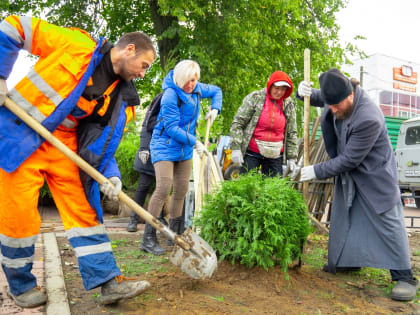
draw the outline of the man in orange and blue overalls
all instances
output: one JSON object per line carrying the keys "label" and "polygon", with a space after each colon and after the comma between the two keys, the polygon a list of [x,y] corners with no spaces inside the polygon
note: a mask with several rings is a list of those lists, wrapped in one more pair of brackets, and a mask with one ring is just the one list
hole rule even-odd
{"label": "man in orange and blue overalls", "polygon": [[[98,183],[83,172],[52,145],[38,135],[4,106],[0,106],[0,260],[9,285],[8,293],[20,307],[33,307],[44,304],[48,298],[37,286],[37,280],[31,272],[34,258],[34,245],[40,230],[41,221],[37,206],[40,188],[46,180],[58,209],[68,238],[77,258],[84,286],[88,290],[101,286],[100,303],[107,304],[138,295],[151,285],[146,281],[129,281],[122,277],[114,259],[110,242],[105,230],[100,203],[100,189],[108,198],[116,199],[121,189],[120,174],[114,156],[127,120],[140,101],[132,79],[142,78],[157,56],[150,37],[141,32],[126,33],[114,46],[103,38],[96,40],[80,29],[59,27],[33,17],[9,16],[0,23],[0,105],[4,104],[6,94],[23,109],[51,132],[60,140],[110,180],[99,187]],[[5,82],[11,71],[20,49],[24,49],[39,58],[33,69],[8,93]]]}

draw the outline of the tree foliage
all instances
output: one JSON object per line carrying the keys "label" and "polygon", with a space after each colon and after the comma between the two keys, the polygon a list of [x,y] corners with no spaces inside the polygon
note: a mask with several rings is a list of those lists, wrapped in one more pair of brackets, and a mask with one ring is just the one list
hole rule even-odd
{"label": "tree foliage", "polygon": [[[138,30],[142,30],[157,40],[160,60],[153,65],[145,79],[137,83],[143,97],[150,100],[159,90],[162,78],[177,61],[188,58],[196,60],[200,64],[202,72],[200,81],[217,85],[223,89],[223,100],[222,119],[218,119],[212,129],[220,133],[227,133],[233,118],[244,97],[250,92],[264,87],[270,74],[276,70],[281,70],[289,74],[295,86],[303,79],[303,53],[305,48],[311,49],[311,78],[316,84],[319,73],[347,62],[349,54],[360,53],[353,44],[343,47],[339,44],[338,32],[339,28],[335,21],[335,13],[345,6],[347,0],[261,0],[257,1],[241,0],[168,0],[87,0],[83,1],[39,0],[12,0],[7,4],[1,4],[0,9],[3,17],[11,13],[21,13],[30,12],[35,16],[41,16],[56,24],[83,28],[97,35],[103,35],[114,41],[124,33]],[[301,121],[303,103],[298,102],[298,120]]]}

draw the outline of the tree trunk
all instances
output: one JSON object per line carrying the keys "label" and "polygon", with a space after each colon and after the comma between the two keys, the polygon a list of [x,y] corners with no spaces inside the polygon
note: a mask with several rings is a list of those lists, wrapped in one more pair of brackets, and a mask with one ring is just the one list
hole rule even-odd
{"label": "tree trunk", "polygon": [[[158,0],[149,0],[150,10],[153,23],[156,34],[160,37],[166,30],[170,28],[172,24],[178,22],[177,18],[173,16],[162,16],[159,11]],[[179,42],[179,35],[175,34],[174,38],[160,38],[158,41],[158,47],[160,59],[160,62],[162,69],[166,68],[170,56],[173,58],[178,59],[179,53],[175,50]]]}

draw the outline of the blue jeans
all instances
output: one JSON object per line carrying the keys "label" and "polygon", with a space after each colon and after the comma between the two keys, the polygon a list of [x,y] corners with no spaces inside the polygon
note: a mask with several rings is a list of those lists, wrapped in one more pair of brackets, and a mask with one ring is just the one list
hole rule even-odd
{"label": "blue jeans", "polygon": [[240,173],[245,173],[253,169],[258,169],[261,165],[261,171],[264,175],[272,177],[279,175],[280,177],[283,173],[282,168],[283,154],[278,158],[272,159],[264,157],[260,154],[247,150],[244,157],[244,164],[242,168]]}

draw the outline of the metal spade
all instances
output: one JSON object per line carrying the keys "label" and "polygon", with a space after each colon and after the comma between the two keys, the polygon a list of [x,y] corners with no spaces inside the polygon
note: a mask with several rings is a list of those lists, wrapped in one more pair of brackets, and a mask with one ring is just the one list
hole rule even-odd
{"label": "metal spade", "polygon": [[[170,255],[170,261],[194,279],[203,279],[210,278],[213,274],[217,267],[217,257],[211,246],[196,234],[189,229],[185,231],[182,235],[178,235],[163,224],[140,206],[127,195],[121,191],[118,196],[120,200],[156,229],[175,242],[174,250]],[[98,182],[99,185],[109,180],[54,136],[44,127],[10,99],[6,97],[5,106],[47,141],[53,145],[77,165],[81,169]]]}

